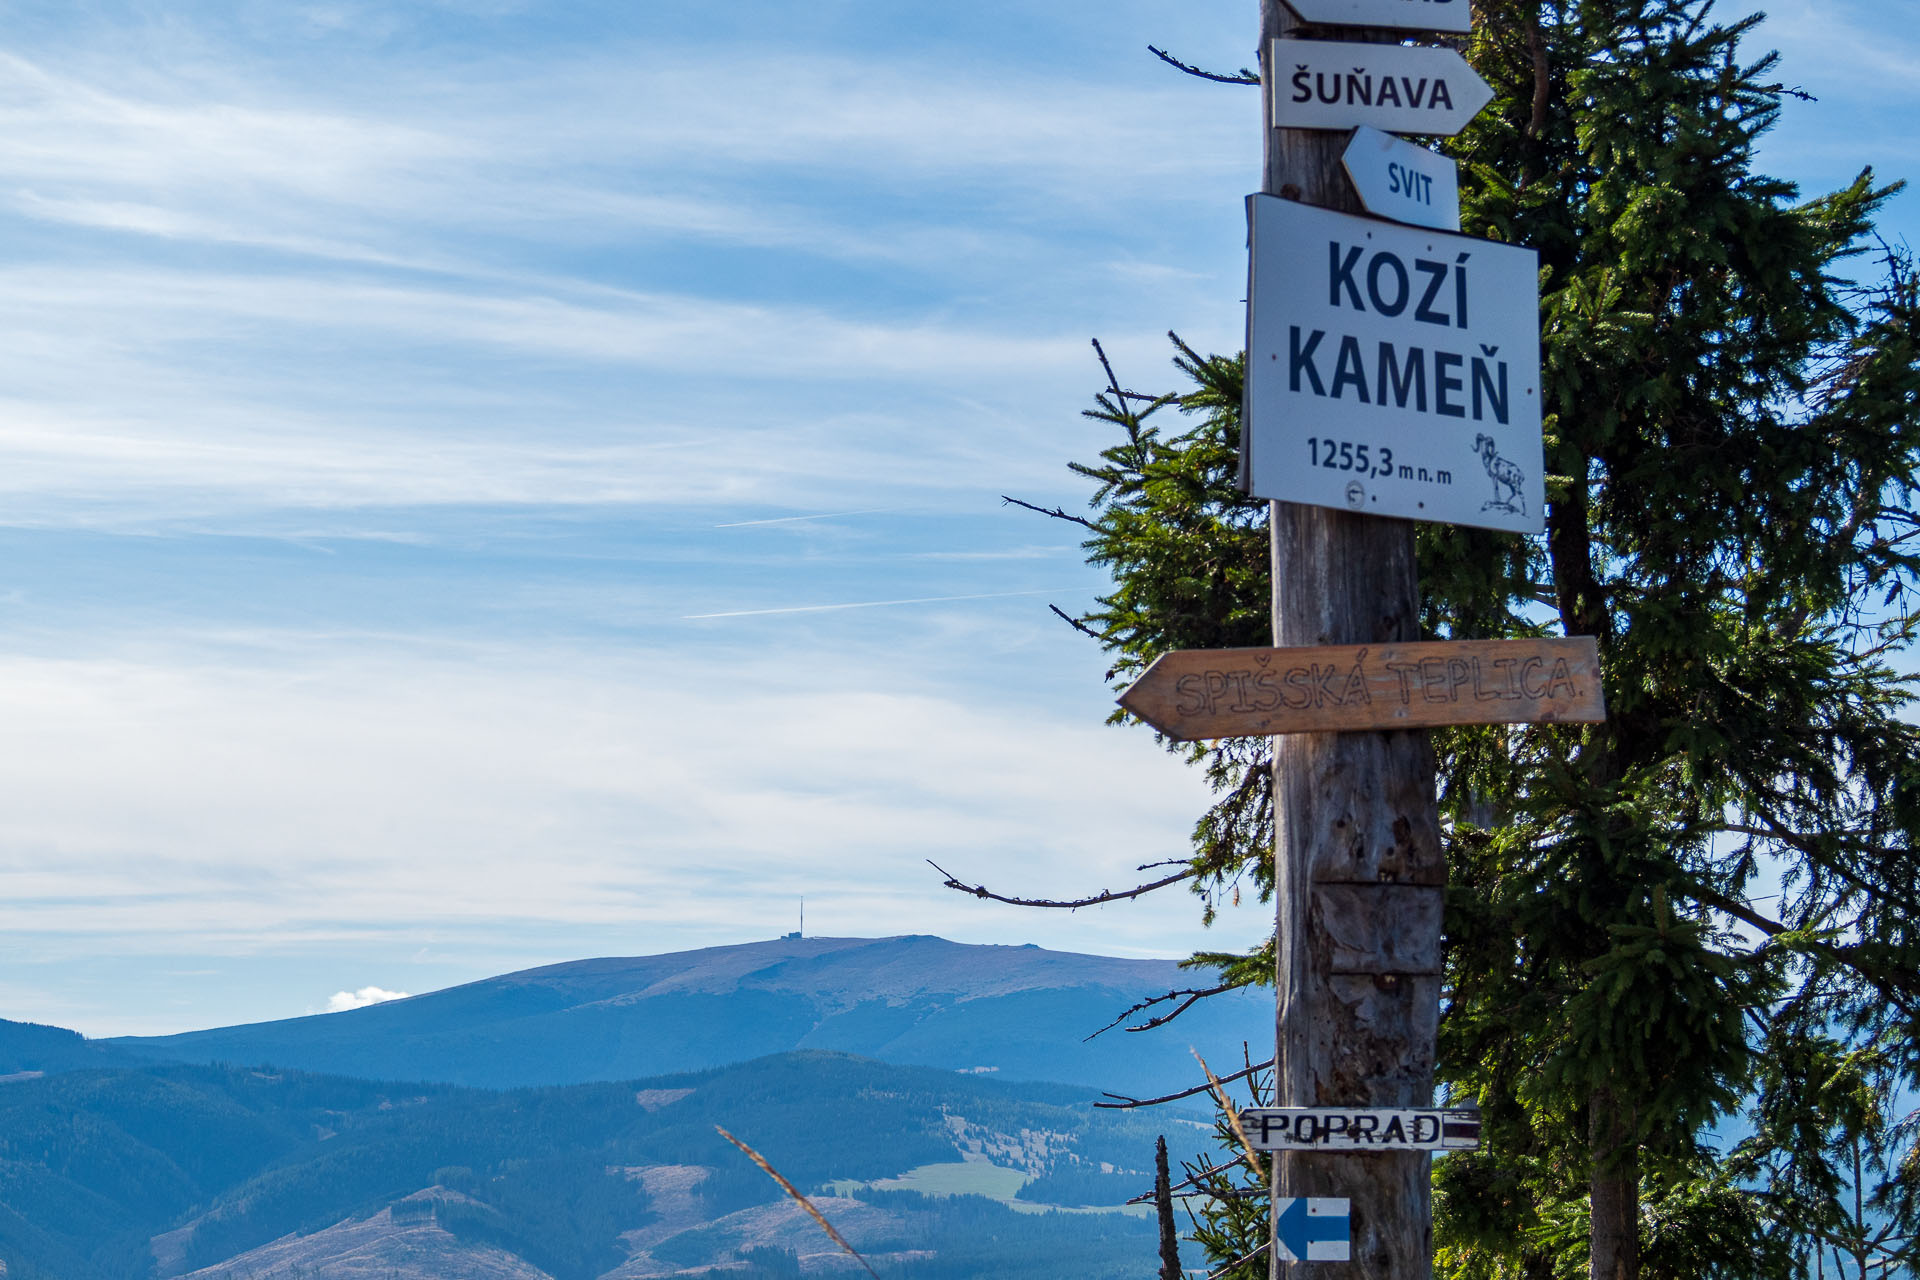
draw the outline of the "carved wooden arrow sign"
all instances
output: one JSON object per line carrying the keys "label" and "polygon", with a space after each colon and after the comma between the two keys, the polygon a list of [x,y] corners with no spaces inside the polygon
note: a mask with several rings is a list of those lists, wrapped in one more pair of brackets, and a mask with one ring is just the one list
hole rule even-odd
{"label": "carved wooden arrow sign", "polygon": [[1120,705],[1175,741],[1312,732],[1383,730],[1474,724],[1604,721],[1605,714],[1596,641],[1590,637],[1563,639],[1425,642],[1383,645],[1176,651],[1162,655],[1119,698]]}
{"label": "carved wooden arrow sign", "polygon": [[1318,24],[1377,27],[1411,30],[1464,33],[1471,32],[1471,15],[1468,0],[1286,0],[1288,6],[1306,22]]}
{"label": "carved wooden arrow sign", "polygon": [[1280,38],[1273,41],[1270,64],[1277,79],[1272,97],[1275,128],[1346,129],[1365,124],[1389,132],[1450,136],[1458,133],[1492,100],[1492,90],[1454,50],[1443,48]]}

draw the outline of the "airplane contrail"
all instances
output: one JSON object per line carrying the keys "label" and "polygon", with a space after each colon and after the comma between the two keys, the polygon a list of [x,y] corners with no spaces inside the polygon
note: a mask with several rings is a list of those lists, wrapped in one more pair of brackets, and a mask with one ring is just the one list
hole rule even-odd
{"label": "airplane contrail", "polygon": [[784,614],[809,613],[929,603],[968,601],[1049,594],[1053,589],[917,598],[719,612],[694,615],[683,615],[681,620],[701,620]]}
{"label": "airplane contrail", "polygon": [[868,514],[884,513],[899,510],[899,508],[875,508],[835,513],[825,513],[725,523],[711,526],[716,529],[722,529],[810,521]]}

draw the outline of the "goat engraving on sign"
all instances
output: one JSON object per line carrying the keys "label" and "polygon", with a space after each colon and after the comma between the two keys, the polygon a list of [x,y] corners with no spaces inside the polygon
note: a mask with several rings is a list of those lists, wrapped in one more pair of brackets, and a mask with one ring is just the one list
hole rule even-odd
{"label": "goat engraving on sign", "polygon": [[1497,455],[1497,444],[1493,437],[1479,433],[1475,439],[1474,449],[1494,486],[1494,497],[1482,506],[1482,511],[1499,511],[1522,516],[1527,515],[1527,507],[1523,491],[1526,480],[1526,474],[1513,462]]}

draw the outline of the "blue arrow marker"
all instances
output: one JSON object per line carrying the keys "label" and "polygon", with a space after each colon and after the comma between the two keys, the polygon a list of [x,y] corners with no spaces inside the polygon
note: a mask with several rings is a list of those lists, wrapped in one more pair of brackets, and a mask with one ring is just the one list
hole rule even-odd
{"label": "blue arrow marker", "polygon": [[1350,1201],[1345,1199],[1295,1197],[1278,1200],[1275,1223],[1276,1237],[1285,1261],[1348,1261],[1350,1254]]}

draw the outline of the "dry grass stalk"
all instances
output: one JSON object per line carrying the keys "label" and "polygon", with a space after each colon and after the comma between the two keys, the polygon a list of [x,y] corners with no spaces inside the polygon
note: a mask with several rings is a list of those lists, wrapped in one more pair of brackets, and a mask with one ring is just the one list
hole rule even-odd
{"label": "dry grass stalk", "polygon": [[810,1215],[835,1244],[851,1256],[876,1280],[880,1280],[879,1275],[866,1260],[831,1224],[807,1197],[800,1192],[759,1153],[722,1127],[716,1126],[717,1132],[730,1143],[736,1147],[774,1180],[780,1188]]}
{"label": "dry grass stalk", "polygon": [[1190,1049],[1207,1078],[1210,1090],[1217,1104],[1226,1116],[1233,1132],[1242,1149],[1246,1162],[1257,1178],[1265,1180],[1267,1174],[1241,1123],[1238,1110],[1233,1104],[1222,1083],[1197,1051]]}

